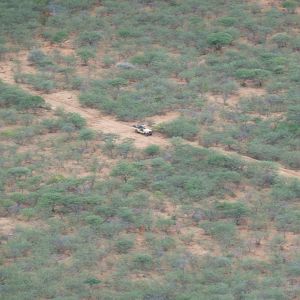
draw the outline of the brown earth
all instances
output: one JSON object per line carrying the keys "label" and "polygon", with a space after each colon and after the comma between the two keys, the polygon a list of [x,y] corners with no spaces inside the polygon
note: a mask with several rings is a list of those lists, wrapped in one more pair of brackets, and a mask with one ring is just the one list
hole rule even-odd
{"label": "brown earth", "polygon": [[17,226],[24,227],[33,226],[33,224],[38,225],[33,222],[29,223],[21,220],[16,219],[12,217],[0,217],[0,238],[1,236],[3,237],[13,235],[14,232]]}

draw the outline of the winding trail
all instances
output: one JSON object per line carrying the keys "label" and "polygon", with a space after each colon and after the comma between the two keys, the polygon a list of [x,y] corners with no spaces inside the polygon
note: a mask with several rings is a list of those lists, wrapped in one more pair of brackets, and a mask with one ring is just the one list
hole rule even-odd
{"label": "winding trail", "polygon": [[[123,122],[111,116],[102,114],[99,110],[81,107],[78,100],[78,92],[74,91],[57,91],[49,94],[37,91],[27,84],[18,84],[21,88],[32,94],[41,96],[54,109],[61,106],[65,111],[70,112],[78,113],[87,120],[87,126],[97,131],[100,131],[107,134],[115,134],[124,139],[128,138],[133,140],[136,147],[141,148],[154,144],[165,147],[170,145],[170,140],[164,136],[158,133],[150,137],[146,137],[135,133],[130,122]],[[16,84],[14,78],[14,62],[11,60],[0,62],[0,79],[4,82],[10,84]],[[176,118],[180,115],[179,112],[171,112],[164,115],[159,115],[147,118],[146,121],[157,123],[170,121]],[[261,161],[241,154],[225,150],[218,147],[212,147],[208,148],[226,155],[232,156],[234,155],[247,162],[254,163],[259,163]],[[285,168],[279,164],[276,164],[278,172],[281,176],[300,179],[300,171],[293,170]],[[34,69],[27,64],[25,53],[22,53],[18,58],[23,65],[23,70],[34,71]],[[205,148],[195,142],[191,142],[186,141],[184,142],[193,146]]]}

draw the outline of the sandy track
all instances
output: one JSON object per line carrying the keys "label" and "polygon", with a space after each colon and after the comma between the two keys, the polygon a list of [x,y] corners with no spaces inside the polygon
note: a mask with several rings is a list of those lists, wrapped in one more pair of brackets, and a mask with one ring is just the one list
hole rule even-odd
{"label": "sandy track", "polygon": [[[156,144],[164,147],[170,145],[170,140],[158,133],[155,133],[152,137],[147,137],[135,133],[132,127],[132,123],[120,121],[115,118],[114,117],[102,114],[99,110],[81,107],[78,100],[78,93],[74,91],[60,91],[47,94],[40,92],[38,92],[28,85],[24,84],[17,84],[25,90],[33,94],[38,95],[43,97],[47,103],[51,105],[53,109],[58,107],[62,107],[68,112],[78,113],[87,120],[87,126],[97,131],[100,131],[107,134],[117,134],[123,139],[129,138],[133,140],[136,147],[143,148],[152,144]],[[0,63],[0,79],[9,84],[15,84],[13,68],[13,61],[8,60]],[[146,120],[156,123],[165,122],[172,120],[179,116],[179,112],[171,112],[164,115],[151,117]],[[209,148],[212,149],[223,154],[231,156],[234,155],[245,161],[255,163],[259,163],[260,161],[247,156],[242,155],[238,153],[227,151],[218,147],[213,147]],[[278,164],[278,173],[285,177],[300,178],[300,172],[298,171],[287,169]],[[30,68],[26,63],[26,56],[22,55],[22,64],[25,64],[25,68]],[[203,147],[194,142],[185,142],[194,146],[203,148]]]}

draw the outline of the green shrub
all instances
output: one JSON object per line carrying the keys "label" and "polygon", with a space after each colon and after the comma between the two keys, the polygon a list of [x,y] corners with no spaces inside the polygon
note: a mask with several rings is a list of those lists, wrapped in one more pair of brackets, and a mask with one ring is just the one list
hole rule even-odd
{"label": "green shrub", "polygon": [[271,74],[268,70],[260,69],[253,69],[239,68],[235,73],[236,78],[244,80],[253,80],[258,86],[262,86],[263,82],[268,79],[268,78]]}
{"label": "green shrub", "polygon": [[287,33],[276,33],[276,34],[271,37],[273,38],[271,38],[274,43],[276,43],[279,48],[287,47],[289,42],[290,42],[291,38]]}
{"label": "green shrub", "polygon": [[39,96],[30,96],[28,97],[27,97],[26,101],[24,101],[20,102],[17,106],[17,108],[21,110],[32,109],[45,107],[45,102],[43,98]]}
{"label": "green shrub", "polygon": [[40,66],[44,65],[45,60],[46,62],[47,57],[45,53],[42,50],[38,49],[33,49],[35,50],[31,50],[28,55],[28,61],[32,63]]}
{"label": "green shrub", "polygon": [[144,150],[145,154],[149,156],[153,156],[158,155],[160,151],[160,147],[157,145],[154,144],[152,145],[147,146]]}
{"label": "green shrub", "polygon": [[242,218],[248,215],[249,211],[245,204],[240,202],[231,203],[223,202],[218,202],[215,207],[219,212],[221,215],[222,216],[232,218],[235,220],[235,224],[240,226],[240,222]]}
{"label": "green shrub", "polygon": [[158,249],[163,249],[163,251],[168,251],[175,248],[176,246],[176,241],[171,237],[166,237],[164,238],[159,241],[158,241],[157,245],[156,245]]}
{"label": "green shrub", "polygon": [[133,28],[122,28],[118,30],[118,35],[123,38],[136,37],[140,36],[143,33],[140,31],[136,29],[138,28],[135,28],[131,27]]}
{"label": "green shrub", "polygon": [[57,86],[57,84],[54,80],[52,74],[48,73],[38,73],[36,74],[19,74],[17,75],[18,77],[17,81],[20,82],[32,85],[36,90],[45,91],[43,92],[49,93],[54,90]]}
{"label": "green shrub", "polygon": [[96,46],[101,39],[102,38],[102,34],[100,32],[94,31],[88,31],[80,33],[78,38],[77,41],[80,47],[81,46],[90,46],[88,47]]}
{"label": "green shrub", "polygon": [[170,137],[181,137],[186,139],[191,140],[197,135],[198,131],[198,126],[196,121],[191,119],[188,119],[184,117],[181,117],[177,119],[168,123],[164,123],[159,126],[159,131],[165,134]]}
{"label": "green shrub", "polygon": [[175,220],[174,220],[170,218],[159,218],[156,223],[157,228],[162,231],[167,232],[169,228],[176,224]]}
{"label": "green shrub", "polygon": [[42,119],[41,126],[45,128],[51,133],[57,132],[60,128],[59,120],[53,119],[44,119],[43,121]]}
{"label": "green shrub", "polygon": [[29,175],[31,171],[26,167],[15,167],[13,168],[12,168],[8,170],[8,174],[13,177],[21,177]]}
{"label": "green shrub", "polygon": [[296,259],[294,260],[288,264],[288,268],[287,270],[290,276],[300,276],[300,260],[298,259]]}
{"label": "green shrub", "polygon": [[23,208],[21,212],[22,216],[26,218],[26,220],[29,220],[33,218],[37,215],[37,210],[34,208]]}
{"label": "green shrub", "polygon": [[[299,37],[297,38],[293,38],[291,41],[292,49],[295,51],[300,51],[300,39]],[[0,56],[1,58],[1,53]]]}
{"label": "green shrub", "polygon": [[300,212],[296,210],[286,209],[285,210],[279,213],[275,218],[276,224],[276,228],[277,226],[278,230],[283,231],[284,233],[288,231],[293,232],[296,234],[300,234]]}
{"label": "green shrub", "polygon": [[77,51],[77,53],[81,59],[83,64],[86,65],[87,65],[90,60],[96,57],[96,53],[94,48],[89,47],[85,47],[83,48],[79,48]]}
{"label": "green shrub", "polygon": [[224,26],[229,27],[235,25],[237,22],[238,21],[237,18],[233,17],[223,17],[219,19],[218,18],[218,23],[222,24]]}
{"label": "green shrub", "polygon": [[4,44],[1,43],[1,39],[0,42],[0,62],[3,58],[4,59],[6,53],[9,51]]}
{"label": "green shrub", "polygon": [[282,153],[280,157],[283,163],[291,168],[296,169],[300,169],[300,151],[287,151],[283,153]]}
{"label": "green shrub", "polygon": [[299,197],[300,199],[300,183],[298,180],[294,179],[295,180],[290,180],[286,182],[282,181],[279,182],[274,185],[272,189],[272,195],[276,200],[285,201],[296,201]]}
{"label": "green shrub", "polygon": [[150,66],[151,65],[168,60],[168,55],[163,51],[148,51],[143,54],[138,55],[132,58],[131,61],[133,64]]}
{"label": "green shrub", "polygon": [[111,173],[112,177],[113,176],[121,177],[126,183],[128,181],[130,177],[135,176],[138,172],[138,171],[137,167],[133,164],[126,161],[122,161],[116,165],[113,169]]}
{"label": "green shrub", "polygon": [[123,238],[125,239],[121,239],[116,242],[115,246],[118,253],[123,253],[121,254],[128,253],[129,250],[134,246],[134,242],[131,240],[127,239]]}
{"label": "green shrub", "polygon": [[88,140],[89,141],[90,141],[94,139],[96,135],[94,131],[94,130],[88,128],[84,128],[80,130],[79,135],[79,139],[85,142],[87,147]]}
{"label": "green shrub", "polygon": [[94,227],[99,227],[104,221],[100,216],[94,215],[89,215],[85,217],[85,222]]}
{"label": "green shrub", "polygon": [[212,33],[207,36],[207,41],[209,45],[213,47],[217,50],[221,50],[222,47],[228,45],[230,45],[233,41],[233,36],[226,32],[218,32],[216,33]]}
{"label": "green shrub", "polygon": [[63,117],[61,121],[66,123],[70,123],[74,125],[76,129],[81,129],[86,126],[86,120],[77,113],[66,113]]}
{"label": "green shrub", "polygon": [[2,120],[4,124],[11,125],[16,124],[18,120],[18,118],[17,111],[14,109],[3,109],[1,110],[0,111],[0,120]]}
{"label": "green shrub", "polygon": [[135,254],[132,260],[133,262],[133,266],[135,269],[146,270],[148,271],[152,269],[154,265],[153,259],[152,256],[151,256],[147,254]]}
{"label": "green shrub", "polygon": [[102,281],[96,278],[92,277],[89,278],[84,281],[84,283],[89,285],[92,286],[100,284]]}
{"label": "green shrub", "polygon": [[287,119],[290,123],[294,125],[294,124],[298,126],[300,125],[300,105],[292,105],[294,106],[289,106],[288,109],[287,115]]}
{"label": "green shrub", "polygon": [[125,139],[124,142],[121,143],[116,146],[116,150],[117,154],[126,159],[130,154],[134,154],[135,150],[135,148],[134,144],[133,139]]}
{"label": "green shrub", "polygon": [[255,141],[250,143],[249,143],[247,147],[248,153],[253,157],[260,160],[277,160],[280,158],[281,152],[279,148],[275,146],[261,143]]}
{"label": "green shrub", "polygon": [[235,238],[236,232],[236,227],[234,224],[227,222],[222,221],[218,221],[216,222],[206,222],[200,225],[205,231],[208,234],[214,237],[221,242],[226,242],[227,246],[233,243]]}
{"label": "green shrub", "polygon": [[297,8],[298,5],[296,1],[290,0],[286,0],[288,1],[285,1],[282,3],[282,7],[286,9],[288,9],[286,10],[290,13],[294,13],[296,8]]}
{"label": "green shrub", "polygon": [[52,35],[51,40],[54,43],[59,43],[57,44],[61,43],[67,39],[69,34],[65,31],[61,30],[63,31],[58,31]]}
{"label": "green shrub", "polygon": [[13,107],[13,106],[17,109],[21,110],[34,109],[38,108],[43,107],[45,106],[45,102],[44,99],[39,96],[33,96],[22,90],[16,87],[8,85],[6,85],[0,82],[0,106],[7,107]]}
{"label": "green shrub", "polygon": [[252,164],[248,164],[244,169],[244,173],[251,181],[254,185],[262,187],[268,187],[272,185],[276,182],[277,176],[276,171],[276,167],[269,163],[264,164],[264,163],[259,162],[261,163]]}
{"label": "green shrub", "polygon": [[106,68],[108,68],[112,66],[115,62],[114,58],[110,56],[107,55],[103,57],[102,62]]}

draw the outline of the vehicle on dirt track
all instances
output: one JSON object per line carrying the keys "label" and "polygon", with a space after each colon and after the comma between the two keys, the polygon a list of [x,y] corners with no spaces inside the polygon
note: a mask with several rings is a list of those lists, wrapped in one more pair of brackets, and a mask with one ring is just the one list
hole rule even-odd
{"label": "vehicle on dirt track", "polygon": [[133,128],[134,126],[136,132],[142,134],[146,136],[151,136],[152,134],[152,129],[151,129],[145,125],[143,124],[136,124],[138,125],[133,125]]}

